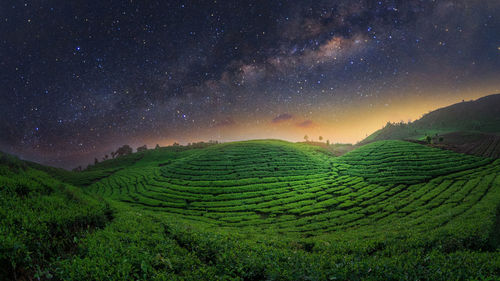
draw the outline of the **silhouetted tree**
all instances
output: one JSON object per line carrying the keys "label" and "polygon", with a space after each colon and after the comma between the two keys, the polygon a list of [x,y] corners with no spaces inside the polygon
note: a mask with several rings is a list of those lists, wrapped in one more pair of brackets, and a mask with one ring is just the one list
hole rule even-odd
{"label": "silhouetted tree", "polygon": [[115,153],[116,157],[124,156],[127,155],[132,154],[133,150],[129,145],[123,145],[122,147],[118,148],[118,149]]}
{"label": "silhouetted tree", "polygon": [[432,139],[430,136],[426,136],[426,141],[429,145],[431,143]]}
{"label": "silhouetted tree", "polygon": [[94,165],[98,164],[99,162],[97,158],[95,158],[94,161]]}
{"label": "silhouetted tree", "polygon": [[319,136],[319,141],[322,141],[323,139],[323,137],[321,136]]}
{"label": "silhouetted tree", "polygon": [[111,154],[113,160],[116,156],[116,152],[113,151],[109,154]]}
{"label": "silhouetted tree", "polygon": [[110,159],[109,158],[108,154],[105,154],[104,158],[103,156],[103,161]]}
{"label": "silhouetted tree", "polygon": [[160,147],[160,145],[158,144],[156,144],[155,149],[159,149]]}
{"label": "silhouetted tree", "polygon": [[144,146],[141,146],[137,148],[137,152],[142,152],[147,150],[147,146],[146,145],[142,145]]}
{"label": "silhouetted tree", "polygon": [[326,140],[326,144],[329,145],[330,145],[330,141],[328,140]]}
{"label": "silhouetted tree", "polygon": [[305,135],[304,138],[305,141],[307,142],[309,139],[308,135]]}

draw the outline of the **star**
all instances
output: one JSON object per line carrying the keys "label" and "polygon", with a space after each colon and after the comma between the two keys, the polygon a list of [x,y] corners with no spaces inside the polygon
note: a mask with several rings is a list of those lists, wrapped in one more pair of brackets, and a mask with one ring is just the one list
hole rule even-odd
{"label": "star", "polygon": [[[317,115],[309,117],[314,124],[326,124],[315,129],[332,133],[328,138],[357,142],[364,134],[332,129],[342,123],[341,112],[362,112],[388,104],[395,108],[395,101],[411,100],[415,103],[401,110],[404,119],[416,118],[415,108],[421,108],[426,100],[441,101],[468,98],[500,88],[498,82],[489,78],[499,76],[500,56],[491,55],[500,49],[497,39],[500,29],[492,14],[500,9],[500,2],[487,6],[474,2],[466,10],[460,5],[443,6],[432,1],[375,1],[373,5],[360,5],[355,1],[255,1],[251,3],[210,1],[188,2],[154,1],[146,5],[136,1],[125,1],[121,6],[87,0],[76,13],[72,6],[44,7],[22,4],[23,12],[9,11],[1,22],[6,26],[0,30],[0,48],[5,55],[0,62],[0,75],[4,91],[0,104],[0,129],[7,134],[0,139],[0,150],[21,150],[26,155],[60,164],[79,164],[125,143],[165,143],[169,140],[210,139],[227,140],[270,137],[265,132],[273,131],[275,137],[294,141],[301,140],[303,133],[296,135],[296,126],[271,126],[273,118],[281,114],[304,116],[313,111]],[[356,120],[365,124],[386,124],[381,112],[366,122],[361,113]],[[93,155],[75,152],[71,143],[94,147]],[[460,15],[472,11],[467,17],[443,17],[444,10],[453,15]],[[67,163],[56,161],[72,154]],[[59,148],[58,154],[46,153]],[[219,132],[210,131],[215,126]]]}

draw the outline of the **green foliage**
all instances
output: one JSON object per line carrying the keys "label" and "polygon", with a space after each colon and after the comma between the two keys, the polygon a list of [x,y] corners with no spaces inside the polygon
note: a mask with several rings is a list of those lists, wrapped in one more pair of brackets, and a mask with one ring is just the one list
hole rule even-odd
{"label": "green foliage", "polygon": [[89,197],[76,188],[63,183],[51,177],[44,172],[30,168],[18,160],[12,159],[6,162],[4,157],[0,169],[0,243],[0,279],[25,279],[31,276],[49,279],[53,272],[50,262],[69,255],[79,239],[96,228],[103,227],[110,218],[111,214],[109,207]]}
{"label": "green foliage", "polygon": [[[13,265],[6,274],[20,273],[23,267],[26,276],[67,280],[436,280],[497,279],[500,274],[499,229],[500,161],[454,153],[404,141],[383,141],[361,147],[340,157],[334,157],[322,147],[269,140],[188,147],[178,146],[145,151],[102,162],[87,171],[89,176],[82,188],[74,188],[18,161],[1,165],[3,192],[11,196],[2,202],[2,234],[3,263]],[[109,222],[109,207],[93,198],[105,198],[115,211],[113,220]],[[54,241],[47,237],[60,237]]]}

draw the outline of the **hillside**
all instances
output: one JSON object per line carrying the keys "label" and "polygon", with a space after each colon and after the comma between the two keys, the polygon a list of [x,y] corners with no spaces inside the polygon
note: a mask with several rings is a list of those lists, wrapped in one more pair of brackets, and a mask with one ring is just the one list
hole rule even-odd
{"label": "hillside", "polygon": [[[52,177],[78,182],[85,196],[110,205],[113,213],[96,229],[73,241],[72,255],[59,254],[38,265],[41,271],[61,280],[121,280],[125,279],[158,280],[384,280],[418,279],[435,280],[497,278],[500,272],[499,236],[500,226],[500,160],[460,154],[405,141],[380,141],[358,148],[338,158],[320,146],[272,140],[263,140],[220,144],[196,149],[162,148],[102,162],[88,171],[77,173],[51,170],[51,175],[36,169],[41,175],[39,181],[60,181]],[[3,275],[25,272],[26,264],[14,267]],[[16,255],[7,251],[2,261],[10,265]],[[2,204],[3,216],[9,213],[5,200]],[[33,164],[23,164],[30,171],[35,171]],[[7,222],[8,229],[14,229],[15,221]],[[17,174],[4,174],[14,179]],[[8,181],[4,186],[16,186]]]}
{"label": "hillside", "polygon": [[[361,145],[375,141],[393,139],[412,139],[414,140],[423,139],[427,136],[443,135],[448,133],[459,132],[471,134],[476,133],[491,135],[497,135],[500,131],[500,94],[495,94],[472,101],[465,101],[427,113],[421,118],[409,124],[389,124],[366,138],[366,139],[360,142]],[[446,143],[447,138],[443,136],[443,141]]]}
{"label": "hillside", "polygon": [[98,228],[102,228],[111,218],[111,211],[107,205],[83,193],[80,189],[62,182],[52,177],[43,171],[31,168],[29,164],[9,155],[0,152],[0,262],[0,280],[27,280],[34,276],[38,276],[44,280],[53,274],[48,269],[49,265],[58,259],[70,257],[76,250],[78,240]]}
{"label": "hillside", "polygon": [[438,137],[433,137],[432,146],[467,154],[493,158],[500,158],[500,135],[469,132],[454,132],[445,134]]}

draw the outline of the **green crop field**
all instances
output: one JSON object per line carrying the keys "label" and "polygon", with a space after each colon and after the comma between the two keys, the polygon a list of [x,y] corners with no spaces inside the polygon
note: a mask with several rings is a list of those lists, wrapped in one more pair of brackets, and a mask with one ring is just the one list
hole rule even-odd
{"label": "green crop field", "polygon": [[100,163],[83,172],[68,172],[20,161],[4,154],[0,163],[0,219],[0,262],[4,265],[0,272],[0,279],[89,280],[500,280],[500,160],[456,153],[405,141],[377,141],[338,157],[319,146],[273,140],[261,140],[216,144],[201,148],[169,147],[141,152]]}

